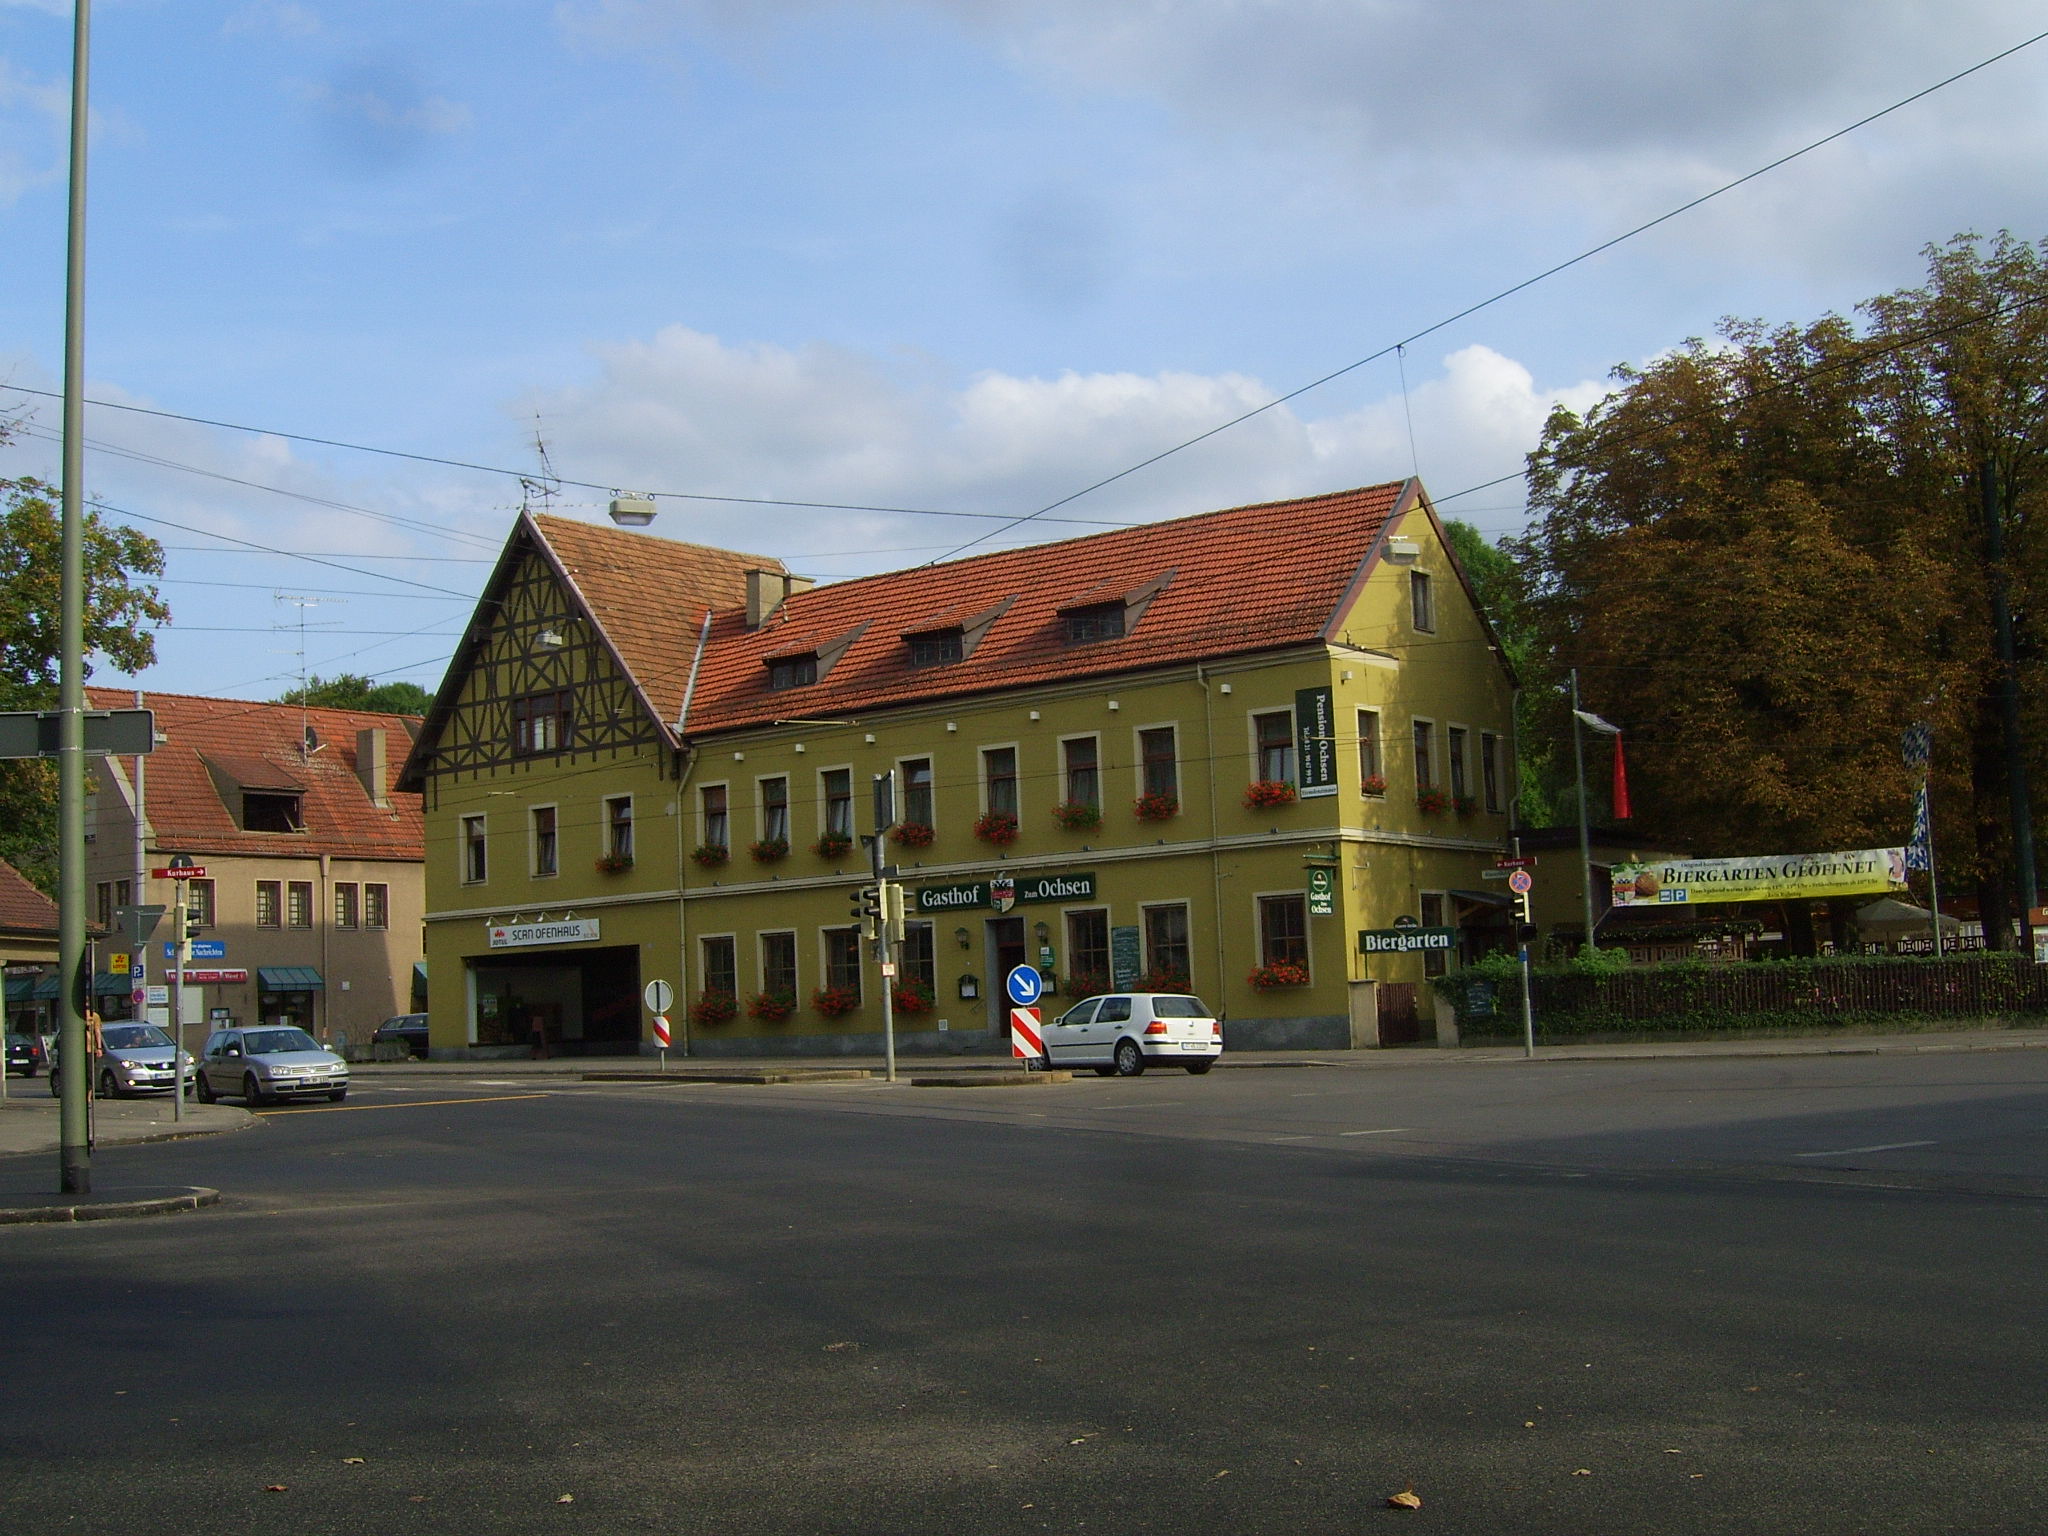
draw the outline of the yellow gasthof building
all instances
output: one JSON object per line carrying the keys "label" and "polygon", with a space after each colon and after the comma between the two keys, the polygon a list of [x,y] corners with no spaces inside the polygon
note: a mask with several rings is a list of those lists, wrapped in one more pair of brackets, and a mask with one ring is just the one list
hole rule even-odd
{"label": "yellow gasthof building", "polygon": [[701,1056],[878,1052],[881,980],[855,925],[874,777],[894,773],[900,818],[885,848],[910,894],[908,943],[894,984],[900,1050],[1008,1050],[1001,977],[1026,960],[1056,979],[1047,1007],[1108,987],[1191,988],[1224,1014],[1229,1047],[1332,1049],[1426,1038],[1433,1013],[1418,984],[1443,955],[1361,953],[1360,932],[1411,925],[1452,930],[1465,952],[1509,941],[1503,891],[1481,877],[1501,851],[1512,796],[1511,676],[1418,482],[1410,481],[1219,512],[818,587],[766,559],[548,516],[520,517],[400,780],[425,794],[431,1039],[437,1057],[521,1053],[631,1054],[654,1049],[642,988],[657,978],[675,987],[674,1047]]}

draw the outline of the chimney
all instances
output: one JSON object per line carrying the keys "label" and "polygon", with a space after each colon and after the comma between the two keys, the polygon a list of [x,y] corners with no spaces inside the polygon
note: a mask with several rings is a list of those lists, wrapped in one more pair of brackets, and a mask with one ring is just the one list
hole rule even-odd
{"label": "chimney", "polygon": [[746,586],[746,624],[749,629],[759,629],[776,613],[788,598],[811,589],[815,584],[815,579],[792,576],[784,572],[750,569],[745,572]]}
{"label": "chimney", "polygon": [[387,732],[383,727],[359,730],[356,739],[356,771],[366,793],[374,805],[380,808],[388,807],[387,779]]}

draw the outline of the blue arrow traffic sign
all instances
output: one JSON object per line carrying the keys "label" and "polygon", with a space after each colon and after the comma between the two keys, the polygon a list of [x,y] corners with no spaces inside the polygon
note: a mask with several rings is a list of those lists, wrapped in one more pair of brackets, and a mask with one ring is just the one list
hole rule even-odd
{"label": "blue arrow traffic sign", "polygon": [[1009,972],[1006,981],[1007,994],[1012,1003],[1020,1007],[1028,1007],[1037,1003],[1043,993],[1043,981],[1038,971],[1029,964],[1020,965]]}

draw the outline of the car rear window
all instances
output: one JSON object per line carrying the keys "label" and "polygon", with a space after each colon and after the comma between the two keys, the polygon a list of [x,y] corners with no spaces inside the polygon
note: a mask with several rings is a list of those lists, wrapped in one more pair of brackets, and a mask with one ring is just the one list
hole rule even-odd
{"label": "car rear window", "polygon": [[1207,1018],[1211,1016],[1209,1011],[1199,998],[1191,996],[1159,995],[1153,999],[1153,1016],[1161,1018]]}

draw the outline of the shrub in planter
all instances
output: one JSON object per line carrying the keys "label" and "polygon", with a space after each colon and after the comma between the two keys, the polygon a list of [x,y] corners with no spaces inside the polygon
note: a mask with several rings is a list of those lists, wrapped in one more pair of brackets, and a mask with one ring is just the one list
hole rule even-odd
{"label": "shrub in planter", "polygon": [[1417,808],[1426,815],[1441,815],[1451,809],[1451,797],[1441,789],[1430,788],[1419,791],[1417,797]]}
{"label": "shrub in planter", "polygon": [[933,991],[922,980],[912,978],[899,981],[893,992],[893,1003],[896,1012],[908,1015],[921,1014],[932,1010],[935,1001]]}
{"label": "shrub in planter", "polygon": [[1101,825],[1101,815],[1099,807],[1091,803],[1075,801],[1063,801],[1053,806],[1052,813],[1055,822],[1062,828],[1069,831],[1092,831]]}
{"label": "shrub in planter", "polygon": [[688,1018],[694,1026],[716,1026],[731,1022],[737,1014],[737,1001],[732,993],[708,991],[701,994],[689,1007]]}
{"label": "shrub in planter", "polygon": [[854,989],[840,986],[831,986],[815,990],[811,1000],[813,1009],[825,1018],[836,1018],[852,1012],[860,1006],[860,997]]}
{"label": "shrub in planter", "polygon": [[1177,815],[1180,807],[1177,795],[1169,791],[1151,791],[1137,798],[1134,807],[1134,814],[1139,821],[1155,822],[1167,820]]}
{"label": "shrub in planter", "polygon": [[821,859],[834,860],[841,858],[851,851],[853,840],[849,835],[841,833],[827,833],[811,846],[811,851]]}
{"label": "shrub in planter", "polygon": [[1295,803],[1298,797],[1295,784],[1288,781],[1270,781],[1260,780],[1249,784],[1243,798],[1243,804],[1247,810],[1282,806]]}
{"label": "shrub in planter", "polygon": [[788,841],[783,838],[772,838],[753,842],[749,848],[750,856],[757,862],[766,863],[779,861],[787,857],[789,850]]}
{"label": "shrub in planter", "polygon": [[707,843],[694,848],[691,855],[694,862],[705,868],[716,868],[724,865],[730,857],[730,848],[723,844],[711,844]]}
{"label": "shrub in planter", "polygon": [[915,848],[929,847],[935,839],[935,831],[930,825],[916,822],[904,822],[898,824],[890,833],[891,840],[901,846]]}
{"label": "shrub in planter", "polygon": [[1457,816],[1461,818],[1469,818],[1477,812],[1478,804],[1476,798],[1470,795],[1454,796],[1453,803],[1453,808]]}
{"label": "shrub in planter", "polygon": [[1290,962],[1280,962],[1257,967],[1247,977],[1248,982],[1254,989],[1267,990],[1281,987],[1304,986],[1310,984],[1310,974],[1305,966]]}
{"label": "shrub in planter", "polygon": [[747,1002],[747,1011],[750,1017],[763,1022],[784,1022],[792,1016],[796,1008],[796,998],[787,994],[756,993]]}
{"label": "shrub in planter", "polygon": [[973,834],[976,838],[996,846],[1008,846],[1016,841],[1019,830],[1018,818],[1014,814],[998,811],[988,811],[976,820],[973,826]]}
{"label": "shrub in planter", "polygon": [[1387,781],[1383,775],[1373,774],[1364,777],[1361,783],[1362,794],[1368,797],[1384,797],[1387,789]]}
{"label": "shrub in planter", "polygon": [[631,855],[615,854],[608,854],[598,858],[595,862],[595,868],[602,873],[616,873],[631,869],[635,863]]}

